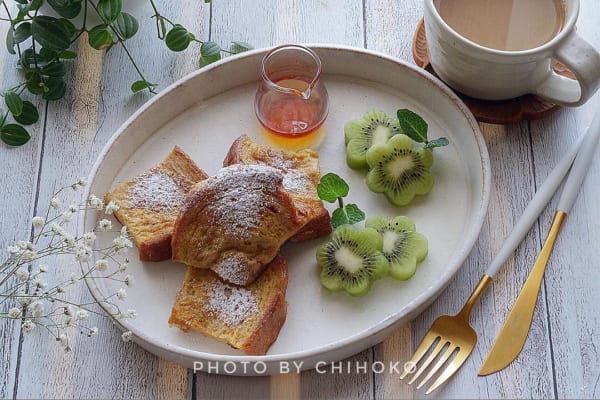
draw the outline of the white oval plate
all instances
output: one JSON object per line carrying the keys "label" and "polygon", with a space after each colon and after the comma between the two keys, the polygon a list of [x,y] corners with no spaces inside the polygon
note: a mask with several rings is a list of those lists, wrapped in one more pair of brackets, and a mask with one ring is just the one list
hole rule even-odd
{"label": "white oval plate", "polygon": [[[288,316],[277,340],[265,356],[250,356],[198,333],[184,333],[168,326],[167,321],[174,299],[185,274],[185,266],[169,262],[143,263],[132,253],[131,270],[136,283],[128,292],[123,308],[135,308],[139,315],[136,319],[115,321],[121,329],[133,331],[135,342],[161,357],[212,372],[250,375],[279,373],[282,361],[302,363],[302,369],[314,368],[316,364],[342,359],[376,344],[395,329],[415,316],[436,298],[460,267],[472,248],[482,226],[487,209],[490,189],[490,174],[488,153],[476,121],[463,103],[436,78],[397,59],[362,49],[336,46],[312,45],[322,59],[325,83],[330,95],[330,108],[324,141],[318,146],[322,173],[336,172],[350,183],[349,202],[357,203],[368,215],[409,215],[429,241],[429,255],[407,283],[386,278],[376,282],[366,297],[354,298],[344,293],[331,293],[320,286],[314,251],[326,238],[298,244],[286,244],[282,250],[289,263]],[[257,50],[229,58],[190,75],[166,89],[136,112],[118,131],[106,146],[93,168],[88,191],[99,196],[162,160],[174,145],[180,145],[209,175],[217,172],[232,141],[243,132],[260,141],[262,136],[253,111],[253,100],[259,77],[259,64],[265,50]],[[352,170],[345,163],[343,124],[373,108],[380,109],[393,116],[398,108],[409,108],[420,114],[429,123],[429,137],[448,136],[450,144],[447,148],[436,149],[433,171],[436,183],[431,193],[402,208],[392,207],[383,195],[370,192],[364,182],[365,173]],[[94,296],[118,291],[119,286],[108,280],[101,280],[89,285]],[[92,229],[98,216],[89,211],[82,222],[84,232]]]}

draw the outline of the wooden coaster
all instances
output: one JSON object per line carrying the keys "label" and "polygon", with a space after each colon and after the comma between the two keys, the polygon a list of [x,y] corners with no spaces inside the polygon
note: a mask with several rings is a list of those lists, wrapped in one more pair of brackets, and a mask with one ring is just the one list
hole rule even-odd
{"label": "wooden coaster", "polygon": [[[558,110],[560,106],[534,95],[526,95],[513,99],[498,101],[494,101],[475,99],[457,92],[456,93],[469,108],[477,120],[481,122],[496,124],[510,124],[519,122],[523,120],[532,120],[541,119],[546,117]],[[429,61],[424,22],[422,18],[417,27],[413,40],[413,44],[412,48],[414,61],[420,67],[435,75]],[[554,60],[552,65],[555,72],[571,79],[576,79],[573,73],[563,64],[558,61]]]}

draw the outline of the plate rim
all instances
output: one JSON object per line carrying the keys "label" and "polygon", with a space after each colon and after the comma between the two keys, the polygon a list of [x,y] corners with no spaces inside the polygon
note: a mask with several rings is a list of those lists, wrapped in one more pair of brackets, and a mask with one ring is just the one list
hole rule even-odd
{"label": "plate rim", "polygon": [[[479,236],[486,217],[490,199],[492,178],[489,154],[483,135],[473,114],[460,98],[440,79],[425,71],[401,59],[381,52],[354,46],[319,43],[303,44],[315,50],[348,52],[378,58],[395,64],[419,76],[433,84],[440,94],[445,95],[464,116],[470,127],[481,159],[482,192],[479,207],[473,214],[473,225],[477,229],[471,229],[463,238],[463,243],[449,263],[453,268],[447,268],[428,288],[405,305],[406,311],[402,317],[398,317],[397,313],[390,315],[376,324],[354,334],[320,347],[280,354],[256,356],[250,355],[232,355],[209,353],[153,339],[144,332],[134,331],[133,341],[161,357],[167,357],[184,365],[191,365],[184,358],[210,362],[259,363],[275,363],[290,360],[305,360],[320,355],[342,350],[350,347],[357,342],[370,343],[369,337],[378,337],[383,332],[392,328],[403,321],[410,320],[435,300],[450,283],[453,277],[462,266],[471,252]],[[148,100],[123,122],[106,143],[97,158],[88,176],[88,184],[85,189],[84,198],[89,198],[94,180],[108,153],[122,134],[148,109],[181,86],[201,75],[218,68],[225,64],[266,53],[273,46],[268,46],[233,55],[188,74],[168,86],[157,95]],[[122,331],[130,330],[125,322],[113,317],[106,306],[98,300],[102,298],[98,286],[93,284],[91,280],[86,280],[86,285],[94,298],[100,305],[114,324]],[[81,231],[84,231],[90,210],[86,210],[78,225]],[[355,354],[371,346],[371,344],[355,349],[346,355]],[[218,374],[237,375],[228,373],[219,368]],[[267,374],[276,373],[270,370]],[[331,357],[323,357],[327,359],[331,361]],[[379,338],[374,344],[384,338]],[[165,354],[162,350],[170,353]]]}

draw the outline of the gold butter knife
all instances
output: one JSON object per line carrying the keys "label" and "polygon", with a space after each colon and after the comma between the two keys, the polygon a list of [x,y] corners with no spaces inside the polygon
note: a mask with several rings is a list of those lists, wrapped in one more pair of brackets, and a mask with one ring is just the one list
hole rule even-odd
{"label": "gold butter knife", "polygon": [[556,240],[568,214],[571,210],[595,152],[600,135],[600,114],[597,114],[587,132],[576,157],[562,192],[556,213],[546,240],[529,276],[526,281],[510,313],[482,367],[478,374],[484,376],[500,371],[511,363],[520,353],[526,340],[531,324],[544,273]]}

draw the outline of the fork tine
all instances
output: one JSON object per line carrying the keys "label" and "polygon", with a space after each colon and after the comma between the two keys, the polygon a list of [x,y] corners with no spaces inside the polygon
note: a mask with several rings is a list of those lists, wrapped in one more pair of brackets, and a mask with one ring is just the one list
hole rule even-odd
{"label": "fork tine", "polygon": [[469,356],[473,350],[460,349],[458,353],[454,359],[450,363],[437,379],[426,392],[426,394],[429,394],[436,389],[443,383],[451,377],[462,365]]}
{"label": "fork tine", "polygon": [[[426,352],[432,345],[438,336],[429,331],[422,340],[410,361],[409,362],[416,366],[416,365],[421,359]],[[406,368],[404,368],[402,374],[400,375],[400,379],[404,379],[408,373],[413,371],[410,371]]]}
{"label": "fork tine", "polygon": [[444,353],[430,370],[429,372],[418,385],[416,389],[419,389],[430,380],[433,375],[442,367],[454,352],[458,348],[450,342],[449,345]]}
{"label": "fork tine", "polygon": [[439,354],[442,350],[445,345],[448,341],[441,337],[438,343],[434,349],[416,372],[408,383],[409,384],[414,383],[417,378],[424,372],[431,363]]}

